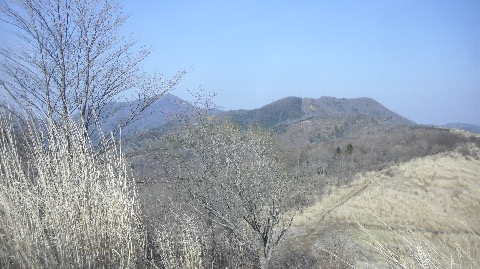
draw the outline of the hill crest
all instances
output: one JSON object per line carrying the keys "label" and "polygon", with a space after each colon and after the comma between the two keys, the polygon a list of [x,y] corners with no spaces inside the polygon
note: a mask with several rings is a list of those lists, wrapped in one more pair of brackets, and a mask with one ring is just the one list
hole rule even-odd
{"label": "hill crest", "polygon": [[255,125],[259,125],[268,128],[277,127],[281,125],[289,124],[314,118],[321,119],[360,118],[368,118],[384,125],[414,125],[415,123],[391,111],[373,99],[365,97],[355,98],[349,99],[323,96],[317,99],[311,98],[288,97],[275,101],[260,108],[251,110],[233,110],[223,113],[226,117],[230,118],[242,126]]}
{"label": "hill crest", "polygon": [[[325,96],[318,98],[304,98],[291,96],[280,99],[256,109],[246,110],[246,109],[210,112],[224,118],[228,118],[244,127],[256,125],[277,130],[303,122],[314,120],[322,124],[327,123],[332,128],[344,126],[345,124],[356,125],[356,129],[372,125],[379,126],[402,125],[415,125],[415,123],[391,111],[373,99],[365,97],[348,99]],[[196,109],[194,105],[171,94],[165,94],[139,115],[138,120],[121,131],[124,137],[163,127],[179,116],[191,116]],[[128,114],[128,111],[137,105],[138,101],[112,103],[109,109],[116,111],[103,121],[102,128],[105,132],[109,131]]]}

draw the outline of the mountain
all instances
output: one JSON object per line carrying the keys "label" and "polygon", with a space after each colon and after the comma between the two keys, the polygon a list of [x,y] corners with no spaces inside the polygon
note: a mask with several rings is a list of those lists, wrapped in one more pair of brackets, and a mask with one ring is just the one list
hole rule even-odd
{"label": "mountain", "polygon": [[450,128],[459,129],[467,131],[474,133],[479,133],[480,135],[480,126],[466,123],[449,123],[442,126],[445,127]]}
{"label": "mountain", "polygon": [[304,99],[303,109],[307,115],[312,115],[324,118],[332,118],[358,117],[358,115],[363,115],[363,116],[379,122],[386,125],[411,125],[415,123],[391,111],[373,99],[364,97],[351,99],[330,97],[325,96],[317,99]]}
{"label": "mountain", "polygon": [[[332,185],[343,184],[351,180],[351,176],[357,172],[381,169],[392,163],[403,162],[415,158],[451,150],[469,139],[459,135],[449,129],[419,125],[389,110],[375,100],[368,98],[359,98],[349,99],[329,97],[311,98],[287,97],[254,110],[236,110],[217,113],[217,117],[230,119],[245,127],[251,125],[260,125],[270,130],[287,155],[288,163],[298,171],[296,175],[311,178],[321,177],[320,185]],[[159,157],[162,150],[162,139],[158,131],[151,129],[142,135],[133,137],[130,141],[131,148],[129,152],[137,174],[136,178],[148,178],[149,172],[161,166],[148,158]],[[477,139],[471,140],[476,143]]]}
{"label": "mountain", "polygon": [[[385,168],[394,163],[406,162],[412,159],[450,151],[470,141],[480,146],[480,140],[476,137],[464,136],[450,129],[419,125],[391,111],[376,101],[370,98],[355,98],[351,99],[328,97],[321,97],[317,99],[307,98],[289,97],[277,101],[258,109],[229,111],[224,114],[243,126],[252,125],[260,125],[271,129],[280,145],[284,148],[289,156],[290,164],[297,169],[298,176],[303,176],[307,178],[320,178],[319,185],[335,185],[348,183],[355,173],[363,171],[372,171]],[[469,148],[465,147],[465,155],[469,154]]]}
{"label": "mountain", "polygon": [[255,125],[259,125],[268,128],[276,127],[283,125],[311,119],[333,119],[360,118],[370,119],[384,125],[413,125],[413,122],[389,110],[376,101],[370,98],[356,98],[352,99],[328,97],[324,96],[317,99],[293,97],[288,97],[274,102],[257,109],[249,110],[233,110],[227,112],[223,115],[230,118],[242,126]]}
{"label": "mountain", "polygon": [[[332,127],[337,133],[346,131],[346,121],[355,123],[362,126],[374,123],[381,126],[396,125],[414,125],[414,123],[389,110],[371,98],[357,98],[351,99],[328,97],[321,97],[317,99],[293,97],[287,97],[271,103],[257,109],[247,110],[216,111],[212,112],[222,117],[231,119],[242,126],[259,125],[266,128],[271,128],[277,131],[285,130],[286,127],[297,123],[314,120]],[[123,129],[121,133],[124,137],[163,127],[168,123],[183,117],[189,117],[198,109],[188,102],[170,94],[166,94],[157,100],[149,107],[142,112],[138,119]],[[139,100],[129,102],[116,102],[107,107],[105,115],[110,115],[106,118],[101,119],[103,132],[108,133],[123,120],[139,105]]]}
{"label": "mountain", "polygon": [[295,97],[287,97],[257,109],[249,110],[233,110],[225,112],[222,116],[229,118],[244,127],[251,125],[260,125],[266,128],[270,128],[279,124],[300,119],[305,115],[305,113],[302,108],[303,98]]}
{"label": "mountain", "polygon": [[273,130],[279,141],[283,145],[290,151],[297,152],[309,147],[318,146],[327,141],[331,145],[336,145],[346,140],[352,141],[357,137],[375,137],[375,135],[384,135],[387,130],[397,128],[401,126],[404,128],[417,126],[415,123],[391,111],[373,99],[364,97],[349,99],[323,96],[317,99],[311,98],[288,97],[274,102],[257,109],[249,110],[236,110],[224,112],[223,116],[231,119],[244,127],[251,125],[259,125]]}
{"label": "mountain", "polygon": [[[122,131],[122,136],[125,137],[144,132],[150,130],[160,128],[166,124],[174,120],[178,120],[179,117],[191,115],[195,109],[193,105],[171,94],[165,94],[140,113],[137,120],[126,126]],[[121,121],[126,119],[135,108],[140,105],[140,101],[133,101],[129,102],[116,102],[107,107],[105,115],[109,116],[101,120],[102,124],[102,130],[106,133],[108,133],[114,129]]]}

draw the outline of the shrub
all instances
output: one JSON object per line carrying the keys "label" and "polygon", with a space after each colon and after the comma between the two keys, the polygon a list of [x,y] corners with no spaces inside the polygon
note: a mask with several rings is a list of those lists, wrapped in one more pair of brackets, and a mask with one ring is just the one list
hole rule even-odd
{"label": "shrub", "polygon": [[[197,227],[197,221],[190,215],[177,215],[172,212],[174,216],[167,225],[157,229],[155,241],[156,241],[158,250],[160,254],[163,268],[170,269],[189,269],[202,268],[205,254],[205,249],[204,245],[205,239],[203,235]],[[176,219],[175,225],[171,225],[175,222]]]}
{"label": "shrub", "polygon": [[16,144],[17,138],[13,135],[11,120],[4,117],[0,119],[0,268],[131,268],[141,263],[143,259],[145,238],[138,207],[135,187],[127,174],[124,160],[119,152],[112,150],[100,155],[93,149],[89,141],[73,121],[69,120],[62,127],[47,123],[38,125],[30,124],[21,131],[21,136],[28,137],[22,141],[29,141],[24,147],[26,157],[20,157]]}
{"label": "shrub", "polygon": [[268,268],[284,268],[297,269],[319,268],[318,266],[316,257],[312,254],[310,249],[303,248],[296,246],[290,245],[286,245],[272,259],[270,263]]}
{"label": "shrub", "polygon": [[165,139],[171,143],[165,145],[166,156],[164,165],[169,177],[176,180],[175,185],[189,195],[190,203],[206,214],[210,219],[234,234],[247,249],[256,254],[262,268],[266,266],[275,248],[285,237],[291,226],[294,213],[300,209],[295,203],[295,197],[302,195],[303,186],[304,182],[294,181],[290,171],[284,163],[284,154],[275,142],[273,135],[260,127],[250,127],[245,130],[233,123],[224,120],[214,121],[205,120],[200,124],[187,127]]}

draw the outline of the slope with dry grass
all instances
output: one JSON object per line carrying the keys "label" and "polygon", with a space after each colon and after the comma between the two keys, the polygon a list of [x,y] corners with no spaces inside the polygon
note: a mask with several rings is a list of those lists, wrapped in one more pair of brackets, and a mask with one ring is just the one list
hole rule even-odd
{"label": "slope with dry grass", "polygon": [[[350,184],[342,187],[333,187],[328,190],[326,195],[295,219],[296,229],[294,235],[296,242],[309,242],[311,249],[319,257],[329,252],[345,259],[350,265],[343,263],[343,267],[354,266],[360,268],[375,266],[385,267],[430,268],[437,266],[444,268],[478,268],[480,264],[480,188],[480,148],[470,143],[471,154],[466,156],[458,151],[445,152],[412,160],[375,172],[364,172],[356,175]],[[335,233],[343,234],[342,245],[348,247],[338,250],[331,244]]]}

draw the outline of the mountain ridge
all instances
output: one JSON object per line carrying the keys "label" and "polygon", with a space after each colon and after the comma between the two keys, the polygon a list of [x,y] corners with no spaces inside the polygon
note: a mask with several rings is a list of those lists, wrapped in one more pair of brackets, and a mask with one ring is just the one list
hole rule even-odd
{"label": "mountain ridge", "polygon": [[[170,93],[166,93],[157,99],[138,116],[138,118],[128,125],[122,130],[122,136],[126,137],[153,129],[160,128],[176,118],[180,114],[192,115],[194,110],[194,106],[188,102]],[[108,118],[104,118],[102,121],[101,129],[107,133],[114,129],[122,120],[124,118],[128,116],[135,107],[139,105],[138,99],[133,101],[119,102],[114,102],[106,109],[107,111]]]}
{"label": "mountain ridge", "polygon": [[[277,130],[284,130],[285,126],[314,119],[323,123],[332,123],[334,128],[340,129],[346,122],[350,125],[357,123],[363,122],[364,127],[376,125],[385,126],[401,125],[414,126],[416,123],[392,111],[374,99],[368,97],[348,98],[339,98],[328,96],[322,96],[318,98],[312,98],[289,96],[272,102],[261,107],[253,109],[217,110],[211,113],[217,116],[230,119],[242,126],[256,125]],[[161,128],[180,117],[189,117],[193,115],[194,111],[199,109],[192,104],[172,94],[168,93],[161,97],[139,115],[138,119],[122,130],[122,135],[125,137],[155,129]],[[128,102],[115,102],[111,104],[109,110],[114,112],[110,113],[109,117],[103,119],[102,129],[105,133],[110,131],[137,105],[138,101],[130,101]],[[464,123],[450,123],[438,127],[461,129],[471,132],[480,133],[480,126]]]}
{"label": "mountain ridge", "polygon": [[362,115],[387,125],[416,125],[413,121],[407,119],[390,110],[372,98],[365,97],[346,99],[348,98],[340,98],[325,96],[318,98],[304,98],[291,96],[283,98],[256,109],[248,110],[243,109],[226,111],[224,115],[239,124],[245,127],[249,125],[260,125],[267,128],[275,127],[312,118],[317,118],[321,119],[332,118],[338,119],[343,118],[353,118]]}
{"label": "mountain ridge", "polygon": [[442,127],[458,129],[471,132],[480,134],[480,126],[478,125],[466,123],[458,122],[454,123],[447,123],[447,124],[440,126]]}

